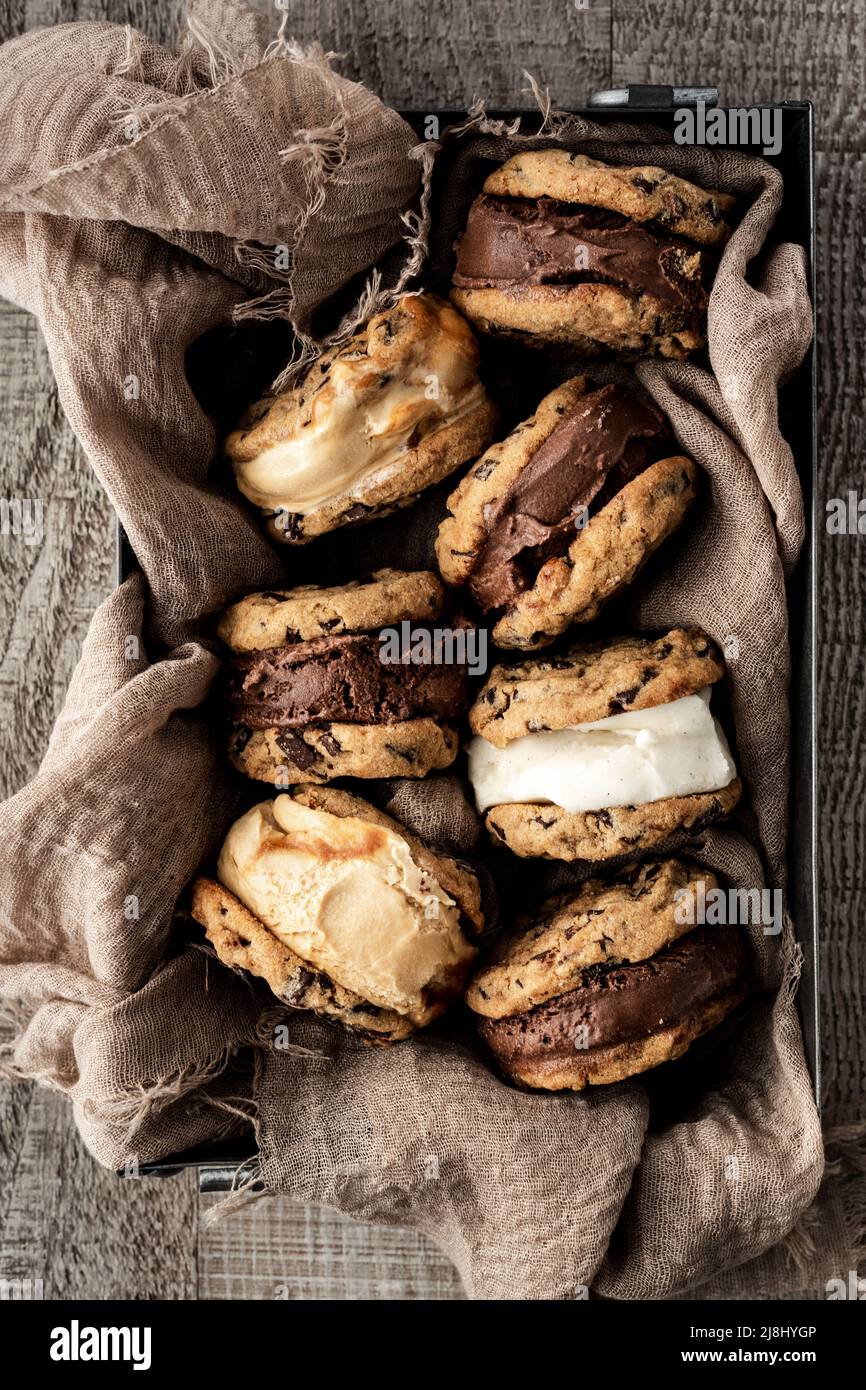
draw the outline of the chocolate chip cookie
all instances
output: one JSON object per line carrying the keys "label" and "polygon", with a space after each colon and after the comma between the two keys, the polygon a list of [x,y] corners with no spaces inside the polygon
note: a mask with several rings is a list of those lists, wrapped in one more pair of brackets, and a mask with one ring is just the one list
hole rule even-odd
{"label": "chocolate chip cookie", "polygon": [[570,812],[555,804],[539,803],[513,803],[496,805],[487,813],[486,826],[493,839],[504,844],[517,857],[551,859],[569,862],[600,862],[682,848],[687,838],[697,836],[710,825],[730,814],[742,796],[742,784],[738,776],[717,791],[662,798],[649,802],[584,812]]}
{"label": "chocolate chip cookie", "polygon": [[534,415],[480,456],[448,500],[449,515],[440,525],[436,545],[437,561],[448,584],[466,584],[484,612],[499,615],[492,634],[499,647],[536,651],[550,643],[573,623],[592,621],[608,600],[628,586],[647,559],[679,525],[695,495],[696,465],[674,451],[667,420],[652,402],[620,383],[592,388],[584,377],[574,377],[542,399]]}
{"label": "chocolate chip cookie", "polygon": [[591,967],[629,964],[652,957],[692,929],[686,913],[677,909],[687,897],[694,902],[719,886],[712,872],[673,858],[633,865],[611,879],[591,878],[582,883],[578,892],[566,893],[547,900],[532,915],[519,918],[512,929],[499,938],[476,972],[466,992],[466,1001],[475,1013],[494,1020],[522,1013],[580,985]]}
{"label": "chocolate chip cookie", "polygon": [[588,1085],[613,1084],[683,1055],[692,1042],[716,1026],[744,1000],[747,990],[747,963],[743,938],[736,927],[697,928],[651,956],[629,964],[601,963],[584,969],[576,985],[555,993],[542,1003],[503,1017],[484,1017],[478,1029],[504,1074],[522,1086],[547,1090],[582,1090]]}
{"label": "chocolate chip cookie", "polygon": [[[367,581],[331,588],[312,587],[249,595],[228,609],[217,630],[234,654],[227,664],[223,687],[231,728],[228,745],[230,760],[245,775],[284,787],[297,782],[325,783],[339,777],[419,777],[452,764],[459,750],[455,724],[468,705],[465,639],[473,625],[451,614],[445,623],[445,590],[433,573],[381,570]],[[454,645],[449,652],[441,634],[446,633]]]}
{"label": "chocolate chip cookie", "polygon": [[250,778],[284,786],[300,783],[324,784],[346,776],[362,778],[417,777],[449,767],[457,756],[459,741],[455,728],[431,718],[416,718],[397,723],[360,725],[332,722],[295,729],[251,729],[245,725],[234,726],[228,740],[229,757],[235,767]]}
{"label": "chocolate chip cookie", "polygon": [[340,526],[372,520],[412,503],[420,493],[481,452],[494,436],[497,415],[478,377],[478,347],[470,327],[452,306],[430,294],[404,296],[389,310],[377,314],[346,343],[323,354],[289,388],[254,404],[242,425],[227,438],[226,447],[240,491],[263,511],[271,535],[288,544],[302,544]]}
{"label": "chocolate chip cookie", "polygon": [[526,734],[592,722],[629,710],[639,710],[675,701],[719,680],[724,673],[724,662],[716,645],[701,630],[675,627],[660,637],[632,636],[599,640],[572,646],[566,654],[496,665],[469,712],[470,729],[500,748]]}
{"label": "chocolate chip cookie", "polygon": [[396,1042],[437,1018],[459,994],[477,951],[471,940],[483,927],[478,880],[469,867],[430,849],[397,822],[359,798],[330,788],[302,788],[252,808],[228,830],[214,878],[199,877],[192,886],[192,910],[224,964],[263,977],[280,1000],[291,1007],[310,1009],[373,1042]]}
{"label": "chocolate chip cookie", "polygon": [[586,355],[685,357],[704,346],[707,301],[716,265],[716,253],[730,233],[724,217],[735,201],[723,193],[706,190],[654,166],[620,168],[557,148],[515,155],[487,177],[481,194],[472,204],[464,233],[458,241],[451,299],[484,333],[518,337],[531,344],[567,343]]}
{"label": "chocolate chip cookie", "polygon": [[639,858],[701,829],[732,809],[742,790],[723,730],[710,709],[711,686],[723,675],[723,661],[711,640],[700,631],[676,628],[660,637],[628,637],[583,644],[560,656],[496,667],[470,711],[469,778],[491,835],[519,856],[597,862],[625,856]]}
{"label": "chocolate chip cookie", "polygon": [[248,595],[226,609],[218,624],[217,631],[222,641],[238,654],[359,631],[370,631],[406,620],[427,621],[439,616],[445,608],[445,592],[436,575],[429,571],[409,572],[384,567],[366,579],[328,588],[306,585],[287,590],[259,592]]}
{"label": "chocolate chip cookie", "polygon": [[526,199],[548,198],[561,202],[610,210],[636,223],[664,229],[706,246],[724,244],[731,232],[723,217],[736,206],[732,195],[704,189],[657,166],[620,167],[561,149],[551,149],[515,155],[491,174],[485,184],[485,191],[494,195]]}

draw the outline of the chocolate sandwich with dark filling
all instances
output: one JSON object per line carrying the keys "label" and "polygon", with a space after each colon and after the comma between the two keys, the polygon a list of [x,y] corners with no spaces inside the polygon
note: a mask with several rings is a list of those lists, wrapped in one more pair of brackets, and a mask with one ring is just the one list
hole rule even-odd
{"label": "chocolate sandwich with dark filling", "polygon": [[481,456],[448,499],[449,514],[439,528],[435,550],[441,573],[449,585],[465,584],[483,611],[497,615],[492,637],[500,647],[530,651],[545,647],[571,624],[592,621],[606,602],[629,585],[645,561],[679,525],[696,494],[697,465],[676,451],[665,416],[647,397],[618,383],[594,387],[583,377],[573,377],[542,399],[534,414]]}
{"label": "chocolate sandwich with dark filling", "polygon": [[381,570],[369,579],[331,588],[311,586],[252,594],[227,609],[217,631],[233,654],[225,669],[224,695],[230,722],[229,757],[245,775],[274,784],[325,783],[340,777],[421,777],[454,761],[459,747],[455,725],[468,706],[466,636],[473,628],[464,618],[449,616],[447,626],[439,625],[447,604],[444,588],[434,573]]}
{"label": "chocolate sandwich with dark filling", "polygon": [[504,1074],[522,1086],[548,1090],[580,1090],[587,1086],[617,1082],[679,1057],[699,1037],[718,1025],[746,996],[747,962],[744,940],[737,926],[692,926],[681,904],[690,897],[693,903],[717,882],[711,872],[670,859],[631,867],[612,880],[589,879],[571,893],[547,901],[501,938],[475,975],[466,992],[466,1001],[480,1019],[479,1030]]}
{"label": "chocolate sandwich with dark filling", "polygon": [[584,354],[687,356],[704,346],[707,301],[719,250],[731,231],[723,218],[735,201],[724,193],[704,189],[655,166],[621,168],[558,148],[518,154],[490,174],[469,212],[466,228],[457,243],[451,298],[483,332],[538,342],[568,343]]}

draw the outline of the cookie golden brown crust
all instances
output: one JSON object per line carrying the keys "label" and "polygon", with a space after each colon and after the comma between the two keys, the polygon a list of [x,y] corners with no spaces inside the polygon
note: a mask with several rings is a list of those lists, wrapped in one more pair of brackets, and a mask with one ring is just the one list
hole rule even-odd
{"label": "cookie golden brown crust", "polygon": [[[499,618],[493,629],[494,641],[502,648],[530,651],[542,649],[575,622],[592,622],[606,602],[630,584],[646,560],[680,524],[696,494],[697,465],[684,456],[657,457],[669,444],[663,414],[637,394],[620,387],[591,388],[583,376],[563,383],[541,401],[532,417],[519,424],[507,438],[491,446],[470,469],[448,500],[449,515],[441,522],[436,542],[437,563],[447,583],[473,585],[501,528],[507,536],[502,563],[503,584],[498,588],[486,580],[478,597],[485,610],[498,599]],[[634,446],[657,450],[655,461],[630,462],[635,474],[574,533],[570,544],[566,532],[558,543],[562,552],[533,562],[531,546],[521,561],[523,590],[515,596],[513,575],[521,549],[507,549],[521,524],[534,545],[542,545],[554,513],[539,522],[538,502],[521,501],[526,515],[514,517],[508,509],[515,490],[524,487],[548,440],[570,429],[576,434],[557,471],[568,469],[581,446],[591,461],[573,462],[577,476],[587,475],[585,497],[600,486],[593,479],[605,478]],[[565,510],[567,493],[559,501]]]}
{"label": "cookie golden brown crust", "polygon": [[614,640],[605,639],[574,646],[562,655],[495,667],[468,714],[471,730],[499,748],[529,733],[561,729],[578,724],[592,722],[629,710],[644,709],[693,694],[721,678],[725,664],[712,641],[699,629],[675,628],[660,638],[625,637]]}
{"label": "cookie golden brown crust", "polygon": [[192,915],[203,927],[219,959],[230,968],[244,970],[265,980],[277,998],[291,1008],[310,1010],[344,1025],[371,1042],[395,1042],[411,1035],[416,1030],[410,1020],[391,1010],[380,1008],[341,986],[303,960],[281,941],[231,893],[215,880],[199,876],[192,885]]}
{"label": "cookie golden brown crust", "polygon": [[229,760],[243,775],[274,785],[286,786],[297,783],[323,784],[342,777],[372,778],[403,777],[419,778],[452,765],[460,748],[456,729],[426,717],[390,724],[357,724],[335,723],[288,730],[279,729],[251,730],[244,726],[235,726],[228,739]]}
{"label": "cookie golden brown crust", "polygon": [[249,594],[226,609],[217,626],[217,635],[233,652],[242,653],[269,649],[288,643],[309,641],[319,638],[374,630],[404,621],[428,621],[440,615],[444,606],[446,591],[433,571],[404,571],[383,568],[369,578],[334,587],[307,585],[285,590],[273,590]]}
{"label": "cookie golden brown crust", "polygon": [[601,961],[574,972],[573,984],[538,1003],[501,1017],[482,1017],[478,1028],[504,1073],[520,1084],[549,1090],[582,1089],[589,1084],[611,1084],[681,1055],[694,1039],[718,1024],[746,995],[748,968],[744,937],[736,926],[697,926],[658,950],[627,963]]}
{"label": "cookie golden brown crust", "polygon": [[[484,449],[493,436],[498,417],[477,376],[478,347],[470,327],[451,305],[431,294],[403,296],[391,309],[375,315],[355,336],[317,359],[297,383],[252,407],[242,427],[230,434],[225,445],[241,491],[263,510],[271,535],[285,543],[302,544],[337,527],[371,520],[410,503],[423,491]],[[306,487],[311,487],[308,439],[315,441],[316,490],[302,501],[297,492],[297,450],[304,450]],[[287,470],[279,451],[290,447],[294,452]],[[358,460],[358,473],[345,464]]]}
{"label": "cookie golden brown crust", "polygon": [[[306,1008],[342,1023],[370,1041],[398,1041],[438,1017],[461,992],[476,949],[466,944],[459,965],[437,975],[424,990],[423,1006],[409,1011],[411,1017],[372,1003],[343,986],[284,944],[280,937],[217,880],[199,876],[192,886],[192,916],[203,925],[221,961],[234,968],[242,968],[266,980],[276,996],[291,1007]],[[350,817],[400,836],[417,868],[456,904],[463,941],[483,929],[479,882],[472,869],[447,855],[433,851],[397,821],[355,795],[334,788],[296,788],[288,794],[299,805],[337,817]],[[317,851],[327,858],[330,842],[324,842]],[[358,903],[359,918],[363,922],[363,903]]]}
{"label": "cookie golden brown crust", "polygon": [[541,567],[535,581],[504,614],[492,631],[494,640],[500,647],[525,651],[540,650],[573,624],[594,621],[604,604],[631,584],[643,565],[681,523],[696,494],[697,466],[687,457],[678,455],[652,464],[617,493],[579,532],[565,556],[552,557]]}
{"label": "cookie golden brown crust", "polygon": [[357,490],[359,495],[343,496],[302,517],[297,514],[280,513],[267,519],[266,528],[272,538],[287,544],[303,544],[342,525],[357,525],[381,519],[416,502],[423,491],[441,481],[462,464],[480,454],[494,436],[498,423],[498,414],[492,403],[484,399],[458,419],[446,423],[403,454]]}
{"label": "cookie golden brown crust", "polygon": [[530,285],[510,288],[451,288],[451,298],[460,310],[486,335],[515,338],[532,347],[553,343],[568,346],[582,356],[592,357],[613,353],[629,361],[646,355],[683,360],[705,346],[705,334],[682,320],[682,315],[669,314],[653,295],[632,293],[604,283]]}
{"label": "cookie golden brown crust", "polygon": [[563,202],[610,209],[640,224],[649,224],[705,245],[722,245],[731,233],[723,216],[734,208],[735,198],[717,190],[706,190],[657,166],[621,167],[558,148],[517,154],[493,171],[484,182],[484,193],[519,198],[549,197]]}
{"label": "cookie golden brown crust", "polygon": [[588,966],[636,962],[652,956],[692,929],[685,913],[677,911],[684,895],[696,898],[718,886],[712,872],[672,859],[632,866],[612,879],[588,879],[572,892],[547,900],[534,915],[519,919],[512,930],[498,940],[469,984],[465,997],[470,1009],[486,1018],[504,1018],[524,1011],[579,986]]}
{"label": "cookie golden brown crust", "polygon": [[485,823],[491,835],[519,857],[534,857],[572,862],[600,862],[621,857],[635,858],[674,847],[671,841],[683,831],[695,836],[709,825],[730,813],[739,801],[742,791],[741,779],[735,778],[728,786],[716,791],[662,799],[636,806],[617,807],[585,813],[571,813],[555,805],[544,803],[514,803],[495,806],[488,811]]}
{"label": "cookie golden brown crust", "polygon": [[473,202],[458,246],[451,299],[483,333],[519,339],[531,346],[566,345],[583,356],[612,354],[629,359],[649,355],[675,359],[687,357],[705,346],[706,309],[717,252],[730,233],[722,215],[734,205],[729,195],[703,189],[656,166],[623,168],[559,148],[517,154],[487,177],[483,191]]}
{"label": "cookie golden brown crust", "polygon": [[[451,765],[458,752],[458,738],[452,723],[465,708],[465,687],[452,690],[449,704],[425,710],[400,693],[412,691],[414,670],[396,666],[392,688],[379,687],[362,663],[372,661],[374,674],[380,666],[368,649],[353,653],[361,673],[353,686],[352,652],[340,667],[342,645],[403,623],[430,623],[442,614],[447,599],[444,587],[434,572],[382,569],[367,579],[329,588],[312,585],[250,594],[227,609],[218,623],[218,635],[240,659],[229,664],[224,690],[232,724],[227,749],[232,764],[247,777],[284,787],[297,783],[325,783],[338,778],[421,777]],[[296,671],[301,713],[279,722],[293,691],[292,680],[285,677],[285,670]],[[316,660],[325,674],[317,688],[314,677]],[[246,696],[246,679],[263,709]],[[366,697],[363,713],[358,703],[360,689]],[[257,660],[261,668],[242,665]],[[445,672],[431,667],[431,677]]]}

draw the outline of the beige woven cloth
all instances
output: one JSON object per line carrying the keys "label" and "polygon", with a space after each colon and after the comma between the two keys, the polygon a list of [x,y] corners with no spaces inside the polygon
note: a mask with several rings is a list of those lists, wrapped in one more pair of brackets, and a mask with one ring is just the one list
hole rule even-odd
{"label": "beige woven cloth", "polygon": [[[142,567],[97,612],[44,762],[34,781],[0,809],[5,868],[0,889],[0,994],[24,1001],[10,1070],[66,1092],[88,1148],[109,1168],[153,1160],[256,1123],[265,1184],[372,1220],[416,1225],[444,1245],[475,1297],[577,1297],[587,1285],[608,1298],[664,1297],[713,1286],[720,1297],[813,1285],[848,1254],[849,1231],[838,1203],[819,1231],[807,1212],[822,1177],[823,1151],[790,990],[789,948],[754,930],[755,977],[766,993],[702,1055],[701,1086],[686,1068],[676,1114],[640,1082],[577,1097],[520,1094],[491,1073],[461,1019],[393,1050],[366,1050],[307,1016],[289,1016],[290,1047],[274,1046],[284,1014],[265,990],[222,968],[188,936],[178,897],[238,811],[238,794],[201,710],[219,663],[207,640],[208,621],[232,594],[278,580],[287,570],[215,463],[218,429],[190,388],[186,368],[216,411],[241,369],[291,321],[302,353],[320,328],[315,307],[349,282],[364,308],[413,273],[426,232],[419,156],[411,130],[361,87],[334,76],[322,54],[303,57],[282,39],[267,49],[261,21],[237,4],[197,4],[179,55],[114,26],[78,24],[26,35],[0,49],[0,288],[39,318],[67,416],[123,521]],[[708,836],[695,852],[741,885],[782,881],[786,830],[788,657],[784,580],[802,541],[802,505],[790,453],[776,427],[776,381],[803,358],[812,327],[801,252],[779,246],[751,285],[742,273],[770,230],[781,194],[777,176],[754,160],[667,147],[665,163],[742,194],[751,206],[725,253],[709,312],[713,378],[695,366],[642,365],[638,372],[710,479],[699,516],[634,602],[631,620],[645,627],[690,620],[741,642],[729,689],[753,814]],[[478,825],[454,779],[381,787],[379,797],[436,842],[478,851]],[[429,560],[433,521],[447,486],[411,514],[341,541],[339,564]],[[440,211],[433,267],[438,275],[481,159],[499,158],[514,145],[480,118],[456,137],[453,188]],[[595,135],[625,158],[624,132],[550,122],[547,133],[593,152]],[[514,891],[540,891],[551,874],[525,867]],[[313,551],[292,557],[292,579],[316,572]],[[386,256],[386,282],[367,273]]]}

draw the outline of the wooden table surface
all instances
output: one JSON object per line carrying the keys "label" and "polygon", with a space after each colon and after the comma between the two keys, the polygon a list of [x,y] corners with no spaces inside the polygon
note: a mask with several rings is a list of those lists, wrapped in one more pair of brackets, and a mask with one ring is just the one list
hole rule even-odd
{"label": "wooden table surface", "polygon": [[[819,503],[860,487],[866,378],[866,278],[863,134],[866,9],[858,0],[558,0],[420,0],[288,0],[291,33],[344,54],[340,67],[396,105],[463,109],[482,94],[492,107],[526,105],[524,67],[549,85],[556,105],[581,106],[592,90],[638,82],[716,85],[723,104],[746,105],[767,99],[808,98],[816,104],[819,202],[820,464]],[[216,1198],[199,1195],[195,1176],[123,1182],[97,1168],[80,1144],[66,1103],[40,1087],[0,1086],[0,1278],[42,1276],[47,1298],[297,1298],[454,1299],[463,1296],[452,1268],[429,1242],[411,1233],[357,1225],[334,1214],[279,1199],[259,1203],[220,1223],[207,1220]],[[45,499],[45,539],[41,547],[0,542],[0,793],[11,794],[36,772],[93,610],[113,585],[112,511],[63,418],[41,336],[28,314],[4,304],[0,316],[0,438],[3,442],[1,495]],[[866,538],[823,536],[820,576],[821,899],[826,1121],[845,1125],[863,1118],[865,936],[862,931],[866,765],[861,755],[866,697],[863,635]],[[162,41],[172,38],[183,7],[180,0],[8,0],[0,9],[1,38],[70,20],[128,22]]]}

